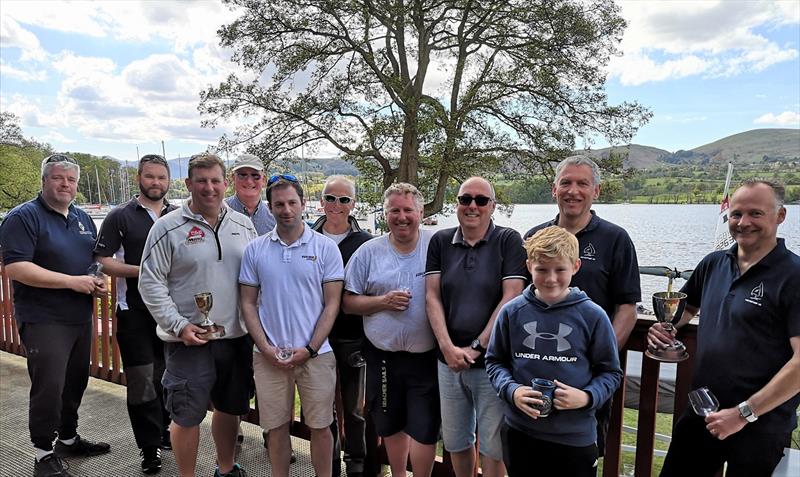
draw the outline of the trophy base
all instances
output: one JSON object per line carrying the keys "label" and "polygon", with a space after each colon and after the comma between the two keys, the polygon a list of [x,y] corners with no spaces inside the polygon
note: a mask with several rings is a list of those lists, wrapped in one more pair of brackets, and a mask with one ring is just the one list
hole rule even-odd
{"label": "trophy base", "polygon": [[683,346],[678,347],[672,346],[665,349],[656,349],[649,347],[644,354],[650,358],[661,362],[676,363],[681,362],[689,358],[689,355]]}
{"label": "trophy base", "polygon": [[225,336],[225,330],[223,326],[213,324],[211,325],[204,325],[200,326],[206,331],[197,334],[198,337],[204,340],[214,340],[219,339]]}

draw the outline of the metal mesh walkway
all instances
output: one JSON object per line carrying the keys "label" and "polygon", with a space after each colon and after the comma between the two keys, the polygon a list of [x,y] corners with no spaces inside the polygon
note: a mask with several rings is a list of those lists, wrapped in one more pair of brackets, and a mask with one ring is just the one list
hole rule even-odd
{"label": "metal mesh walkway", "polygon": [[[135,445],[125,404],[125,387],[93,378],[91,378],[80,408],[79,433],[88,439],[105,441],[111,444],[112,449],[109,454],[90,458],[68,458],[71,473],[77,477],[125,477],[142,476],[138,451]],[[29,380],[24,358],[0,351],[0,476],[33,476],[33,450],[27,426]],[[237,459],[251,477],[270,476],[271,472],[259,427],[248,423],[242,423],[245,439]],[[210,412],[201,425],[201,436],[197,468],[197,476],[213,476],[215,468],[215,452],[210,428],[211,418]],[[291,465],[291,476],[314,476],[310,458],[309,442],[301,439],[291,438],[298,462]],[[177,476],[177,469],[171,451],[166,451],[162,453],[163,467],[160,476]]]}

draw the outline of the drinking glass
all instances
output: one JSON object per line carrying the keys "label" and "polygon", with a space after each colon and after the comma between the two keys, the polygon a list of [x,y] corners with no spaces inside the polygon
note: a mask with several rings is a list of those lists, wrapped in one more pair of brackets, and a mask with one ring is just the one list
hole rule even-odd
{"label": "drinking glass", "polygon": [[276,345],[276,350],[275,355],[278,360],[285,361],[291,359],[294,351],[291,342],[278,342]]}
{"label": "drinking glass", "polygon": [[412,293],[413,283],[413,274],[409,272],[399,272],[397,280],[397,289],[404,292],[408,293]]}
{"label": "drinking glass", "polygon": [[706,387],[701,387],[701,388],[691,391],[688,396],[691,405],[694,411],[697,415],[705,417],[711,413],[717,411],[719,407],[719,402],[712,392]]}

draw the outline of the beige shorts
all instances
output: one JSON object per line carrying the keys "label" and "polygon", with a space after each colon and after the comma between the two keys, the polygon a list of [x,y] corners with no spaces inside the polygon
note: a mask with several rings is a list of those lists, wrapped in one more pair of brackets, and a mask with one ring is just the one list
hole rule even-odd
{"label": "beige shorts", "polygon": [[336,363],[333,351],[324,353],[291,370],[282,370],[273,366],[258,352],[253,352],[254,375],[261,427],[268,431],[289,422],[293,415],[294,405],[294,390],[296,385],[300,398],[306,425],[313,429],[327,428],[333,421],[333,405],[335,396],[336,374]]}

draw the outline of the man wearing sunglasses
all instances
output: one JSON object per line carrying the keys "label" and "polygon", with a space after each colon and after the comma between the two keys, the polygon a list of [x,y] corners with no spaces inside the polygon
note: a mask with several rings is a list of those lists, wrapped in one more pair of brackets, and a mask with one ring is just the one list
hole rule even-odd
{"label": "man wearing sunglasses", "polygon": [[95,255],[107,273],[117,278],[117,338],[126,377],[127,408],[136,444],[140,451],[142,471],[147,474],[156,473],[161,469],[161,448],[171,448],[168,426],[170,422],[168,413],[164,408],[161,380],[164,369],[164,343],[156,334],[156,323],[142,300],[138,290],[139,266],[148,233],[156,220],[177,208],[166,201],[165,197],[169,189],[170,175],[168,164],[161,155],[149,154],[142,157],[139,163],[136,177],[140,193],[127,202],[113,209],[103,221],[95,248]]}
{"label": "man wearing sunglasses", "polygon": [[[600,174],[598,165],[588,156],[579,155],[566,158],[557,165],[552,194],[557,203],[559,212],[555,219],[536,226],[525,234],[525,240],[542,228],[557,224],[575,235],[579,242],[580,269],[572,278],[570,286],[580,288],[605,311],[611,321],[616,337],[618,349],[622,350],[637,320],[636,303],[641,300],[640,278],[635,247],[627,232],[623,228],[600,218],[591,208],[593,202],[600,194]],[[598,422],[598,450],[603,456],[611,409],[611,398],[604,406],[598,409],[596,415]]]}
{"label": "man wearing sunglasses", "polygon": [[273,229],[276,223],[275,219],[267,206],[261,199],[261,195],[266,183],[263,163],[258,157],[248,154],[238,156],[231,169],[234,191],[234,195],[225,200],[226,204],[233,209],[250,217],[259,235],[263,235]]}
{"label": "man wearing sunglasses", "polygon": [[521,293],[526,281],[525,253],[519,233],[512,229],[495,225],[492,220],[495,204],[494,190],[489,182],[479,177],[472,177],[463,182],[458,191],[457,215],[459,226],[435,232],[428,249],[426,269],[427,314],[439,345],[438,379],[442,416],[442,431],[445,449],[450,452],[456,477],[473,476],[476,462],[475,447],[477,426],[479,436],[482,473],[488,477],[500,477],[505,474],[500,433],[503,417],[503,405],[492,386],[485,369],[484,355],[496,316],[504,304]]}
{"label": "man wearing sunglasses", "polygon": [[[347,314],[340,310],[329,336],[330,343],[336,357],[339,386],[341,393],[344,423],[344,457],[348,477],[375,476],[378,469],[365,469],[365,460],[369,448],[374,454],[377,437],[372,435],[368,443],[365,439],[365,420],[363,410],[363,404],[365,388],[365,364],[362,354],[364,334],[361,316]],[[361,229],[356,219],[351,215],[356,203],[355,199],[356,195],[355,184],[349,179],[343,176],[331,176],[326,179],[320,202],[326,214],[315,222],[312,229],[330,238],[337,243],[345,266],[354,252],[365,242],[371,239],[371,235]],[[373,461],[375,456],[371,455],[369,461]]]}
{"label": "man wearing sunglasses", "polygon": [[15,313],[21,339],[27,351],[27,365],[31,381],[28,425],[35,453],[34,476],[70,477],[61,458],[67,456],[92,456],[109,453],[109,444],[86,440],[77,435],[78,409],[88,381],[90,353],[92,342],[92,307],[95,302],[92,295],[103,296],[107,293],[106,278],[91,275],[87,271],[93,263],[93,250],[96,237],[96,228],[91,218],[73,203],[77,193],[80,168],[75,159],[61,154],[55,154],[43,159],[41,166],[41,191],[37,197],[11,210],[0,227],[0,247],[6,271],[13,282]]}

